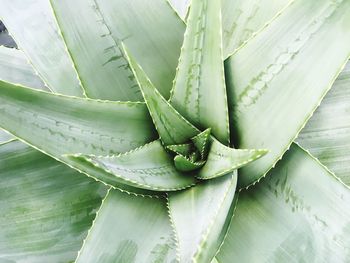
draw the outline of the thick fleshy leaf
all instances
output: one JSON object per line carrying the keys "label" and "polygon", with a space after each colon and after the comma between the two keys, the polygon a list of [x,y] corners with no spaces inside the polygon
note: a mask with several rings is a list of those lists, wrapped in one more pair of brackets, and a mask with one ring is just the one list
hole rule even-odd
{"label": "thick fleshy leaf", "polygon": [[222,0],[223,32],[223,45],[225,58],[231,54],[258,31],[260,30],[270,21],[283,10],[283,8],[292,0],[258,0],[260,1],[252,0],[246,0],[242,1],[232,0]]}
{"label": "thick fleshy leaf", "polygon": [[95,216],[96,211],[99,207],[102,199],[106,195],[107,187],[75,171],[45,155],[18,141],[13,141],[0,146],[0,205],[1,209],[0,226],[0,262],[68,262],[73,261],[85,238]]}
{"label": "thick fleshy leaf", "polygon": [[95,1],[77,0],[73,2],[68,0],[50,0],[65,42],[74,61],[81,81],[87,96],[91,98],[95,98],[112,100],[133,101],[142,100],[142,96],[126,59],[121,48],[119,38],[115,38],[111,31],[112,29],[105,21],[103,16],[100,11],[99,7]]}
{"label": "thick fleshy leaf", "polygon": [[116,39],[123,41],[135,57],[137,61],[144,69],[146,73],[164,97],[168,99],[174,77],[184,33],[185,25],[171,7],[167,0],[151,0],[153,1],[137,0],[130,1],[120,0],[107,1],[101,0],[96,0],[105,22],[110,28],[112,36]]}
{"label": "thick fleshy leaf", "polygon": [[350,1],[330,1],[326,0],[310,1],[295,0],[289,7],[264,30],[232,56],[227,63],[227,73],[231,126],[234,136],[233,140],[239,148],[266,148],[270,150],[267,156],[240,170],[238,183],[241,188],[254,182],[268,171],[284,153],[319,104],[350,55],[350,36],[347,32],[347,27],[350,23]]}
{"label": "thick fleshy leaf", "polygon": [[118,155],[102,157],[104,156],[74,155],[69,157],[71,158],[90,163],[102,172],[118,177],[123,177],[131,181],[128,183],[136,187],[161,191],[170,191],[179,190],[191,186],[196,182],[195,178],[191,176],[187,176],[175,169],[173,159],[166,151],[160,141],[156,140],[139,148],[133,150],[129,152]]}
{"label": "thick fleshy leaf", "polygon": [[178,246],[178,258],[179,262],[209,262],[215,255],[219,246],[223,239],[228,227],[228,222],[232,215],[232,205],[236,188],[237,176],[236,172],[227,176],[204,182],[186,190],[168,194],[168,203],[169,211],[173,226],[175,230]]}
{"label": "thick fleshy leaf", "polygon": [[[281,13],[288,4],[294,0],[258,0],[260,1],[252,0],[246,0],[242,1],[232,0],[221,0],[222,6],[223,46],[223,54],[225,59],[231,55],[234,51],[240,47],[253,36],[257,32],[261,30],[277,16]],[[191,0],[169,0],[172,6],[184,21],[186,20]]]}
{"label": "thick fleshy leaf", "polygon": [[350,101],[350,63],[348,63],[333,85],[333,87],[322,102],[320,106],[299,135],[296,141],[308,150],[341,179],[345,183],[350,186]]}
{"label": "thick fleshy leaf", "polygon": [[191,0],[169,0],[169,1],[172,6],[176,11],[183,21],[185,21],[187,15],[191,2]]}
{"label": "thick fleshy leaf", "polygon": [[48,89],[27,61],[27,59],[22,51],[12,48],[7,48],[0,45],[0,80],[7,81],[7,82],[19,84],[33,88],[45,90],[49,90]]}
{"label": "thick fleshy leaf", "polygon": [[[122,153],[143,145],[155,139],[156,135],[149,116],[146,106],[142,103],[101,101],[62,96],[25,88],[0,81],[0,126],[27,143],[65,163],[72,164],[68,158],[62,155],[69,153],[76,153],[102,155],[108,155]],[[120,182],[120,178],[105,178],[104,174],[92,174],[97,178],[115,186]],[[89,168],[84,166],[74,167],[89,174]]]}
{"label": "thick fleshy leaf", "polygon": [[135,196],[122,193],[117,190],[111,190],[104,201],[85,242],[76,261],[77,263],[102,262],[173,262],[175,259],[175,246],[172,234],[172,231],[167,213],[165,201],[163,198],[154,198]]}
{"label": "thick fleshy leaf", "polygon": [[350,190],[332,175],[317,161],[295,144],[290,149],[268,176],[255,186],[241,192],[231,225],[224,243],[217,257],[219,262],[231,262],[233,258],[238,262],[314,262],[347,262],[349,258],[350,246]]}
{"label": "thick fleshy leaf", "polygon": [[[221,18],[221,1],[199,0],[192,0],[191,5],[184,42],[181,51],[178,68],[170,100],[172,104],[179,112],[183,116],[197,127],[203,130],[207,128],[211,128],[212,134],[224,144],[228,144],[229,140],[229,125],[227,101],[224,74],[222,49]],[[213,107],[208,107],[212,105],[216,105]]]}
{"label": "thick fleshy leaf", "polygon": [[10,33],[14,38],[19,48],[24,52],[31,62],[34,68],[50,89],[56,92],[69,95],[79,96],[83,96],[83,91],[77,78],[76,73],[57,25],[50,6],[49,1],[43,0],[30,0],[26,1],[18,0],[9,1],[5,0],[0,0],[0,19],[3,21]]}
{"label": "thick fleshy leaf", "polygon": [[174,157],[174,164],[177,170],[185,172],[189,172],[200,168],[204,165],[206,161],[204,160],[192,160],[182,155],[178,155]]}
{"label": "thick fleshy leaf", "polygon": [[141,67],[135,60],[127,49],[125,47],[125,51],[131,67],[139,84],[141,90],[151,116],[161,140],[165,145],[180,144],[187,142],[192,137],[198,134],[199,130],[196,128],[178,113],[162,95],[158,91],[154,86]]}
{"label": "thick fleshy leaf", "polygon": [[205,164],[199,171],[196,177],[202,179],[209,179],[218,177],[223,176],[260,158],[266,154],[269,150],[261,149],[235,149],[225,146],[216,140],[212,139],[211,145],[207,159]]}
{"label": "thick fleshy leaf", "polygon": [[203,159],[207,158],[208,153],[209,153],[211,138],[211,128],[209,128],[205,130],[192,138],[191,139],[195,147],[196,147],[200,154],[200,157]]}

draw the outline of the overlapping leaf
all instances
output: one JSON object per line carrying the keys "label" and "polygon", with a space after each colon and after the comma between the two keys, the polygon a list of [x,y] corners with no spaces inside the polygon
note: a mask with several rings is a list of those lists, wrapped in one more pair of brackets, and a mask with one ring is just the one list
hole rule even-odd
{"label": "overlapping leaf", "polygon": [[259,31],[276,16],[280,14],[283,10],[292,0],[258,0],[260,1],[252,0],[237,1],[235,0],[222,0],[222,4],[223,8],[222,12],[223,20],[223,45],[225,58],[232,54],[237,49]]}
{"label": "overlapping leaf", "polygon": [[339,177],[348,185],[350,185],[350,111],[350,66],[349,62],[343,71],[336,80],[332,88],[323,101],[321,105],[307,124],[300,134],[297,140],[301,145],[307,149]]}
{"label": "overlapping leaf", "polygon": [[[267,28],[232,56],[226,64],[227,68],[226,73],[228,85],[231,125],[234,140],[239,148],[267,148],[271,151],[267,156],[240,170],[239,186],[244,187],[254,182],[269,170],[283,154],[320,102],[341,70],[349,56],[350,35],[346,33],[346,27],[350,22],[350,1],[331,1],[326,0],[305,2],[300,0],[296,0]],[[325,39],[332,39],[332,41],[322,41]]]}
{"label": "overlapping leaf", "polygon": [[15,141],[0,145],[0,205],[1,209],[0,226],[0,262],[68,262],[74,260],[79,249],[95,216],[96,211],[99,207],[102,199],[106,193],[106,187],[41,153],[18,141]]}
{"label": "overlapping leaf", "polygon": [[69,160],[65,154],[74,153],[105,155],[117,154],[131,150],[153,140],[155,136],[155,132],[145,106],[143,103],[101,101],[54,95],[46,92],[32,90],[0,81],[0,126],[29,144],[42,151],[64,162],[72,165],[76,168],[108,184],[119,186],[125,184],[134,184],[130,182],[126,178],[114,176],[96,172],[93,168]]}
{"label": "overlapping leaf", "polygon": [[36,70],[49,88],[56,92],[69,95],[83,96],[83,91],[78,80],[70,58],[52,12],[49,1],[37,0],[24,1],[18,0],[11,1],[1,0],[0,18],[4,23],[19,47],[28,57]]}
{"label": "overlapping leaf", "polygon": [[39,77],[34,71],[30,64],[28,63],[26,58],[23,52],[13,48],[7,48],[0,45],[0,80],[6,81],[12,83],[21,84],[21,85],[37,89],[48,90],[48,89]]}
{"label": "overlapping leaf", "polygon": [[296,145],[292,145],[291,149],[287,152],[283,159],[259,184],[241,192],[238,199],[238,204],[231,222],[231,226],[226,239],[217,257],[219,262],[229,262],[233,259],[240,262],[286,262],[290,261],[301,262],[347,262],[349,258],[350,246],[350,211],[349,207],[350,193],[349,188],[341,183],[314,159]]}
{"label": "overlapping leaf", "polygon": [[183,38],[183,33],[185,29],[184,24],[171,7],[167,0],[154,0],[150,1],[138,0],[129,1],[121,0],[108,1],[100,0],[95,1],[103,14],[104,20],[111,30],[111,35],[115,38],[123,41],[162,95],[168,99],[173,80]]}
{"label": "overlapping leaf", "polygon": [[228,227],[228,223],[232,215],[232,205],[236,187],[237,175],[235,170],[235,172],[220,178],[204,182],[184,191],[169,194],[169,211],[176,234],[178,245],[178,258],[179,262],[209,262],[214,256],[223,239]]}
{"label": "overlapping leaf", "polygon": [[[176,76],[170,100],[172,105],[178,110],[180,114],[186,118],[197,127],[203,130],[210,127],[213,135],[224,144],[228,144],[229,132],[227,100],[226,94],[223,63],[221,27],[221,6],[220,1],[192,1],[190,14],[180,57]],[[215,105],[215,107],[207,107],[210,105]]]}
{"label": "overlapping leaf", "polygon": [[175,261],[175,246],[164,199],[135,196],[120,192],[116,190],[111,190],[105,199],[93,225],[83,246],[76,261],[77,263],[98,262],[171,262]]}
{"label": "overlapping leaf", "polygon": [[87,96],[91,98],[128,101],[137,101],[142,100],[142,96],[135,81],[132,73],[125,58],[120,46],[120,39],[113,36],[111,31],[115,29],[110,27],[105,22],[98,5],[95,1],[78,0],[73,2],[68,0],[51,0],[52,6],[64,39],[74,62],[79,76]]}

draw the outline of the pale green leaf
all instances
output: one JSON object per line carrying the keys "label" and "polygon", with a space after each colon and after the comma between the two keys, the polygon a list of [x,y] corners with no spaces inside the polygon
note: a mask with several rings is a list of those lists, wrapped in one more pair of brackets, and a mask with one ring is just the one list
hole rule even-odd
{"label": "pale green leaf", "polygon": [[[68,164],[73,164],[64,154],[71,153],[76,153],[102,155],[110,155],[125,152],[140,146],[155,139],[156,135],[146,108],[145,103],[115,102],[76,98],[57,95],[25,88],[0,81],[0,126],[29,144],[51,156]],[[105,178],[104,174],[93,173],[92,176],[118,187],[121,179],[116,177]],[[76,168],[89,174],[89,168],[83,165]]]}
{"label": "pale green leaf", "polygon": [[[170,100],[172,105],[178,110],[180,114],[186,118],[197,127],[203,130],[210,127],[213,135],[224,144],[228,144],[229,140],[229,126],[227,102],[224,74],[222,48],[221,19],[221,8],[220,1],[200,0],[192,0],[190,12],[181,53],[177,72]],[[215,107],[207,107],[210,105],[215,105]]]}
{"label": "pale green leaf", "polygon": [[159,191],[171,191],[183,189],[192,185],[196,182],[195,178],[182,173],[175,169],[172,157],[166,151],[159,140],[157,140],[133,150],[119,155],[108,156],[75,155],[69,157],[72,159],[76,159],[93,164],[97,170],[118,177],[128,178],[129,184],[137,187]]}
{"label": "pale green leaf", "polygon": [[336,80],[332,88],[323,101],[306,126],[299,135],[297,142],[307,149],[325,165],[339,177],[348,185],[350,185],[350,63],[348,63],[346,67]]}
{"label": "pale green leaf", "polygon": [[241,192],[228,234],[222,247],[217,257],[219,262],[231,262],[233,258],[236,262],[265,263],[294,262],[348,262],[350,255],[350,189],[341,183],[311,156],[296,145],[293,145],[276,167],[270,171],[269,175],[258,184],[245,191]]}
{"label": "pale green leaf", "polygon": [[44,262],[70,262],[75,258],[91,225],[102,199],[106,193],[107,187],[73,170],[45,155],[18,141],[14,141],[0,146],[0,205],[1,209],[0,226],[0,262]]}
{"label": "pale green leaf", "polygon": [[347,32],[350,22],[350,1],[330,1],[326,0],[314,1],[308,1],[296,0],[277,18],[263,31],[233,55],[226,64],[227,68],[228,91],[230,106],[231,129],[234,135],[234,141],[239,148],[266,148],[270,150],[267,156],[242,169],[239,174],[239,186],[244,187],[254,182],[268,171],[284,153],[305,123],[319,104],[350,55],[350,36]]}
{"label": "pale green leaf", "polygon": [[225,58],[231,54],[253,36],[256,32],[260,30],[280,12],[292,0],[258,0],[260,1],[252,0],[246,0],[242,1],[232,0],[222,0],[223,32],[223,45]]}
{"label": "pale green leaf", "polygon": [[175,71],[183,39],[183,35],[185,28],[184,24],[171,7],[167,0],[135,0],[131,1],[119,0],[110,1],[96,0],[106,23],[110,28],[113,37],[124,42],[136,59],[139,64],[143,67],[146,73],[165,98],[169,98],[172,82],[175,75]]}
{"label": "pale green leaf", "polygon": [[125,58],[120,46],[120,39],[113,36],[111,31],[115,28],[111,28],[106,22],[96,2],[92,1],[78,0],[74,1],[64,0],[51,0],[51,4],[69,51],[75,64],[81,81],[87,96],[93,98],[128,101],[135,101],[142,100],[142,96],[132,73]]}
{"label": "pale green leaf", "polygon": [[186,190],[168,194],[168,201],[169,211],[175,231],[178,245],[178,258],[179,262],[209,262],[215,255],[217,250],[223,239],[228,227],[228,222],[232,215],[232,205],[236,187],[237,177],[237,173],[235,172],[223,177],[204,182]]}
{"label": "pale green leaf", "polygon": [[179,16],[180,16],[183,21],[185,21],[187,15],[191,2],[191,0],[169,0],[169,1],[171,5],[175,10]]}
{"label": "pale green leaf", "polygon": [[210,150],[205,165],[199,171],[196,177],[202,179],[209,179],[218,177],[223,176],[260,158],[265,155],[268,151],[264,149],[258,149],[260,150],[252,149],[235,149],[225,146],[214,139],[212,139]]}
{"label": "pale green leaf", "polygon": [[5,143],[3,142],[7,142],[14,139],[15,138],[8,133],[2,129],[0,127],[0,144]]}
{"label": "pale green leaf", "polygon": [[48,89],[36,73],[28,62],[23,52],[19,50],[12,48],[7,48],[0,45],[0,80],[6,81],[11,83],[15,83],[19,84],[33,88],[45,90],[49,90]]}
{"label": "pale green leaf", "polygon": [[111,190],[104,201],[93,224],[76,261],[77,263],[114,262],[173,262],[175,259],[175,245],[164,199],[135,196],[120,192],[116,190]]}
{"label": "pale green leaf", "polygon": [[184,143],[199,133],[199,130],[196,128],[178,113],[170,104],[159,92],[154,86],[143,70],[140,65],[138,65],[134,58],[126,48],[125,49],[128,60],[138,82],[149,111],[156,128],[160,137],[160,138],[165,145],[178,144]]}
{"label": "pale green leaf", "polygon": [[79,96],[83,96],[83,91],[81,87],[69,56],[53,15],[49,2],[44,0],[32,0],[28,1],[16,0],[11,1],[5,0],[0,0],[0,18],[4,23],[20,49],[22,49],[33,65],[33,66],[48,87],[55,92],[70,95]]}
{"label": "pale green leaf", "polygon": [[[222,6],[223,45],[223,54],[225,59],[231,55],[234,51],[240,47],[260,30],[261,30],[277,16],[281,13],[288,4],[294,0],[258,0],[260,1],[252,0],[246,0],[242,1],[232,0],[221,0]],[[169,0],[172,6],[183,20],[186,21],[191,0]]]}

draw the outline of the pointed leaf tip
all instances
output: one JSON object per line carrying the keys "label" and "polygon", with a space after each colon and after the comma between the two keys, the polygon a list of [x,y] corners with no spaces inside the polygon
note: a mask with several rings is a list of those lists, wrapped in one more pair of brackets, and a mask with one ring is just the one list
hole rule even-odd
{"label": "pointed leaf tip", "polygon": [[219,177],[231,172],[252,162],[264,156],[269,150],[263,149],[236,149],[228,147],[213,139],[211,145],[206,163],[203,167],[199,172],[196,178],[203,179],[209,179]]}
{"label": "pointed leaf tip", "polygon": [[143,96],[146,103],[154,124],[162,141],[166,145],[184,143],[199,133],[200,131],[196,128],[177,112],[175,108],[164,98],[154,86],[139,64],[137,63],[124,44],[122,44],[127,58],[139,85]]}

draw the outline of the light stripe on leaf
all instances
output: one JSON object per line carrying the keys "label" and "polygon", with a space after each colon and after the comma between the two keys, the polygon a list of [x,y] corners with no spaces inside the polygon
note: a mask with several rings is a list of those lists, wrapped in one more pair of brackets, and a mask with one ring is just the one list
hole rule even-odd
{"label": "light stripe on leaf", "polygon": [[14,139],[14,137],[2,129],[0,127],[0,144],[2,144],[9,141]]}
{"label": "light stripe on leaf", "polygon": [[172,105],[178,110],[180,114],[186,118],[197,127],[203,130],[210,127],[213,135],[224,144],[228,144],[229,138],[229,128],[227,102],[224,74],[222,48],[221,17],[221,6],[220,1],[200,0],[192,0],[184,42],[181,51],[178,67],[170,100]]}

